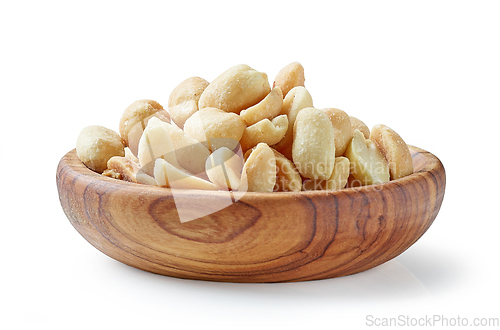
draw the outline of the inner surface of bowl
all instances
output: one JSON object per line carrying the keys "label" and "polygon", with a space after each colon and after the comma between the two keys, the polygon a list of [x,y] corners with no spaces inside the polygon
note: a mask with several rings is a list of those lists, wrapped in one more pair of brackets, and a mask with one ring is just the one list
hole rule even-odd
{"label": "inner surface of bowl", "polygon": [[128,265],[154,273],[183,278],[219,281],[244,282],[280,282],[322,279],[357,273],[379,265],[399,255],[419,239],[431,225],[441,206],[445,189],[445,170],[438,158],[426,151],[410,146],[415,173],[401,179],[377,185],[331,191],[248,193],[240,196],[221,191],[179,190],[130,183],[106,177],[91,171],[82,164],[73,149],[62,158],[57,171],[57,182],[61,204],[68,218],[77,231],[95,247],[109,256]]}

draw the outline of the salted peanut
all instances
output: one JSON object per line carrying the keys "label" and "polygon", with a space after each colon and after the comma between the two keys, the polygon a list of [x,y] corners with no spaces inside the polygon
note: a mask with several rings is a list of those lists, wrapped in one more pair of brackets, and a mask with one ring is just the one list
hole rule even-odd
{"label": "salted peanut", "polygon": [[167,131],[171,140],[175,152],[175,156],[179,166],[194,174],[199,174],[205,172],[205,163],[210,154],[210,150],[197,140],[186,134],[179,128],[177,126],[166,123],[156,118],[153,118],[149,121],[148,126],[153,125],[160,125]]}
{"label": "salted peanut", "polygon": [[378,147],[388,162],[391,180],[393,180],[404,177],[413,173],[413,165],[410,151],[407,145],[397,132],[392,129],[384,125],[379,124],[374,126],[371,132],[370,138]]}
{"label": "salted peanut", "polygon": [[286,133],[288,128],[288,120],[286,115],[280,115],[270,121],[269,119],[264,119],[246,128],[240,142],[241,147],[243,151],[245,151],[253,147],[262,142],[268,145],[273,145],[277,143],[282,140]]}
{"label": "salted peanut", "polygon": [[333,190],[345,188],[350,171],[351,165],[347,157],[336,157],[335,160],[335,166],[333,170],[332,176],[331,176],[326,183],[326,190]]}
{"label": "salted peanut", "polygon": [[184,126],[184,132],[190,136],[203,144],[212,152],[219,148],[224,147],[234,150],[237,146],[246,128],[245,122],[240,116],[233,113],[229,113],[215,108],[204,108],[192,115],[186,122]]}
{"label": "salted peanut", "polygon": [[308,180],[304,181],[303,186],[304,190],[336,190],[341,189],[345,187],[347,183],[350,171],[350,163],[348,158],[344,157],[337,157],[335,160],[335,165],[332,174],[329,179],[325,180]]}
{"label": "salted peanut", "polygon": [[297,86],[304,86],[305,79],[304,74],[304,69],[302,65],[298,62],[294,62],[289,64],[280,70],[275,78],[273,85],[273,88],[277,86],[281,87],[284,96],[286,96],[289,91],[293,88]]}
{"label": "salted peanut", "polygon": [[133,154],[137,156],[138,148],[138,144],[143,131],[147,125],[149,118],[156,117],[166,122],[170,122],[170,117],[168,113],[158,102],[152,100],[143,99],[134,102],[126,108],[120,120],[119,127],[119,133],[125,145],[129,147]]}
{"label": "salted peanut", "polygon": [[217,108],[227,112],[233,112],[239,114],[241,110],[246,109],[262,101],[271,90],[267,76],[265,73],[257,71],[245,64],[241,64],[232,67],[224,72],[210,83],[203,92],[198,103],[199,109],[210,107]]}
{"label": "salted peanut", "polygon": [[390,180],[388,163],[385,158],[373,141],[366,139],[359,130],[355,130],[353,137],[346,150],[345,155],[349,160],[351,165],[351,169],[350,171],[354,178],[359,181],[363,185],[368,185],[386,182]]}
{"label": "salted peanut", "polygon": [[312,107],[303,109],[299,112],[295,121],[293,133],[292,154],[292,160],[300,173],[304,178],[315,179],[329,179],[334,169],[335,156],[334,130],[329,118],[323,111]]}
{"label": "salted peanut", "polygon": [[339,109],[333,108],[326,108],[322,109],[328,116],[333,126],[334,130],[334,137],[336,158],[343,155],[349,143],[352,138],[351,123],[348,115],[343,111]]}
{"label": "salted peanut", "polygon": [[275,149],[271,148],[275,156],[276,164],[276,182],[273,191],[277,192],[294,191],[300,191],[302,188],[302,179],[298,171],[293,163],[287,158]]}
{"label": "salted peanut", "polygon": [[259,143],[252,151],[246,160],[243,167],[239,191],[258,192],[272,192],[276,183],[276,158],[271,148],[266,143]]}
{"label": "salted peanut", "polygon": [[138,147],[138,157],[141,167],[146,174],[153,176],[154,172],[155,160],[159,158],[164,159],[175,166],[180,168],[180,166],[176,158],[174,145],[167,129],[163,125],[159,125],[153,120],[146,127],[140,139]]}
{"label": "salted peanut", "polygon": [[288,128],[286,133],[284,137],[280,142],[273,146],[277,150],[290,160],[292,160],[293,127],[295,122],[296,117],[299,111],[305,108],[309,107],[313,107],[313,103],[312,98],[306,88],[302,86],[298,86],[293,88],[285,97],[280,115],[287,115],[288,121]]}
{"label": "salted peanut", "polygon": [[283,103],[283,95],[280,87],[276,87],[259,103],[247,109],[240,112],[240,115],[244,120],[247,126],[252,125],[264,119],[268,119],[270,120],[277,116],[281,111]]}
{"label": "salted peanut", "polygon": [[217,187],[212,183],[191,174],[171,164],[163,159],[159,158],[155,160],[154,173],[154,178],[159,186],[168,187],[175,189],[188,189],[211,190],[217,190]]}
{"label": "salted peanut", "polygon": [[215,184],[219,189],[228,190],[238,190],[240,183],[241,173],[243,165],[243,159],[232,151],[225,147],[223,147],[214,151],[207,160],[205,170],[211,182]]}
{"label": "salted peanut", "polygon": [[370,136],[370,131],[368,127],[364,122],[357,118],[352,116],[349,116],[349,117],[351,124],[351,130],[353,135],[355,133],[353,132],[357,129],[361,131],[366,139],[368,139]]}
{"label": "salted peanut", "polygon": [[198,102],[205,88],[209,85],[209,82],[202,78],[198,77],[190,77],[179,84],[171,93],[169,97],[168,106],[169,113],[172,120],[178,127],[182,129],[186,120],[194,113],[198,110]]}
{"label": "salted peanut", "polygon": [[96,172],[101,173],[106,170],[108,160],[114,156],[125,156],[124,146],[120,136],[117,132],[99,125],[93,125],[85,128],[81,131],[77,139],[76,146],[76,152],[77,156],[87,167]]}

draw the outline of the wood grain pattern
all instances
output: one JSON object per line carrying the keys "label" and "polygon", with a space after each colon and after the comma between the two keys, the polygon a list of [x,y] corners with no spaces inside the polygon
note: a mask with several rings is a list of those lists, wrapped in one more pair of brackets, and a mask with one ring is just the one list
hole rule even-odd
{"label": "wood grain pattern", "polygon": [[[438,158],[422,149],[411,147],[415,173],[407,177],[380,185],[345,189],[337,191],[314,191],[294,193],[248,193],[240,200],[226,208],[193,221],[180,223],[171,189],[129,183],[105,177],[89,170],[77,159],[74,149],[62,158],[57,169],[57,184],[62,208],[75,229],[90,243],[105,254],[128,265],[151,272],[181,278],[236,282],[281,282],[323,279],[358,273],[381,264],[399,255],[418,240],[434,221],[443,200],[445,188],[445,170]],[[192,212],[204,212],[207,207],[223,203],[223,195],[218,192],[187,190],[176,190],[176,201]]]}

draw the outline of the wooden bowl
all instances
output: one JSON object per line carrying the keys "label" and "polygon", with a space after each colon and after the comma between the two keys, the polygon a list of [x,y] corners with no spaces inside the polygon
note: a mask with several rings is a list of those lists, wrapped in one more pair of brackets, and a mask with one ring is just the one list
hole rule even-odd
{"label": "wooden bowl", "polygon": [[[282,282],[324,279],[358,273],[379,265],[399,255],[418,240],[432,224],[441,206],[445,189],[445,170],[439,159],[430,153],[411,146],[415,174],[383,184],[332,191],[321,191],[270,193],[248,193],[240,200],[216,212],[192,221],[181,223],[171,189],[130,183],[102,176],[90,170],[78,159],[74,149],[61,158],[57,171],[57,183],[61,205],[70,222],[81,235],[101,252],[127,265],[151,272],[180,278],[234,282]],[[207,210],[224,200],[223,191],[175,190],[176,204],[195,213],[206,214]]]}

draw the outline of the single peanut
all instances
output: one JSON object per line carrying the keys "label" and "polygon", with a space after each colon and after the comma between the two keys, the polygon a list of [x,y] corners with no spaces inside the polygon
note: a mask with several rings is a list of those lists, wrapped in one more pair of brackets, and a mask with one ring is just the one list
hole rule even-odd
{"label": "single peanut", "polygon": [[350,171],[350,163],[348,158],[344,157],[337,157],[335,160],[335,165],[332,174],[329,179],[325,180],[311,180],[309,179],[304,181],[303,186],[304,190],[336,190],[341,189],[345,187],[347,183]]}
{"label": "single peanut", "polygon": [[244,120],[238,115],[233,113],[229,113],[215,108],[204,108],[192,115],[186,122],[184,126],[184,132],[188,135],[205,145],[212,152],[221,147],[226,147],[233,151],[236,148],[245,131],[246,127]]}
{"label": "single peanut", "polygon": [[210,107],[217,108],[227,112],[233,112],[238,114],[243,110],[248,108],[262,101],[271,91],[267,75],[253,69],[247,65],[242,64],[231,67],[211,82],[202,93],[198,103],[199,109]]}
{"label": "single peanut", "polygon": [[298,170],[303,177],[311,179],[329,179],[333,171],[335,160],[335,154],[334,131],[332,124],[329,118],[323,111],[313,108],[307,108],[300,110],[295,121],[293,133],[292,156],[293,161]]}
{"label": "single peanut", "polygon": [[170,122],[170,117],[167,111],[156,101],[144,99],[133,102],[124,112],[120,120],[119,127],[119,133],[125,145],[129,147],[133,154],[137,156],[138,148],[138,144],[143,131],[147,125],[149,118],[156,117],[166,122]]}
{"label": "single peanut", "polygon": [[96,172],[101,173],[106,170],[108,160],[114,156],[125,156],[124,146],[121,137],[117,132],[99,125],[93,125],[85,128],[81,131],[77,139],[76,146],[76,152],[77,156],[87,167]]}
{"label": "single peanut", "polygon": [[151,176],[142,171],[142,169],[137,173],[136,178],[137,182],[141,184],[150,185],[157,185],[157,183],[155,179]]}
{"label": "single peanut", "polygon": [[138,157],[141,167],[146,174],[153,176],[154,172],[155,160],[159,158],[167,160],[171,164],[177,167],[180,167],[176,158],[174,145],[167,130],[163,125],[159,125],[153,120],[147,125],[140,139],[138,147]]}
{"label": "single peanut", "polygon": [[276,87],[259,103],[247,109],[240,112],[240,115],[244,120],[247,126],[252,125],[264,119],[268,119],[270,120],[277,116],[280,112],[282,108],[283,102],[283,95],[280,87]]}
{"label": "single peanut", "polygon": [[277,169],[276,174],[276,182],[273,191],[279,191],[283,192],[288,191],[300,191],[302,188],[302,179],[298,171],[293,163],[287,158],[275,149],[271,148],[274,153],[276,160],[276,165]]}
{"label": "single peanut", "polygon": [[276,182],[276,159],[272,150],[266,143],[259,143],[251,152],[245,162],[243,167],[239,191],[258,192],[272,192]]}
{"label": "single peanut", "polygon": [[355,130],[354,135],[346,150],[345,155],[349,160],[351,165],[351,173],[353,177],[361,183],[361,185],[369,185],[387,182],[390,180],[388,164],[384,156],[373,141],[366,139],[362,133],[358,130]]}
{"label": "single peanut", "polygon": [[368,127],[364,122],[357,118],[352,116],[349,116],[349,117],[351,124],[351,130],[353,135],[355,133],[353,132],[357,129],[361,131],[366,139],[369,139],[370,135],[370,131]]}
{"label": "single peanut", "polygon": [[243,151],[245,151],[253,147],[262,142],[268,145],[273,145],[277,143],[282,140],[286,133],[288,128],[288,120],[286,115],[281,115],[277,117],[272,119],[272,121],[266,118],[246,128],[240,142],[241,147]]}
{"label": "single peanut", "polygon": [[211,182],[204,180],[185,171],[171,164],[163,158],[159,158],[155,160],[154,173],[154,178],[159,186],[168,187],[175,189],[188,189],[211,190],[217,190],[217,187]]}
{"label": "single peanut", "polygon": [[343,111],[339,109],[333,108],[326,108],[322,109],[328,116],[332,124],[334,129],[334,133],[335,149],[336,157],[339,157],[343,155],[349,143],[352,138],[351,123],[348,115]]}
{"label": "single peanut", "polygon": [[304,69],[302,65],[298,62],[294,62],[289,64],[280,70],[277,75],[275,79],[273,84],[273,88],[277,86],[281,87],[283,95],[286,96],[289,91],[293,88],[297,86],[304,86],[305,79],[304,74]]}
{"label": "single peanut", "polygon": [[168,106],[169,113],[172,120],[178,127],[182,129],[186,120],[198,110],[198,102],[204,90],[209,84],[209,82],[202,78],[198,77],[191,77],[180,83],[171,93],[169,97]]}
{"label": "single peanut", "polygon": [[311,96],[305,87],[301,86],[297,86],[290,90],[290,91],[285,97],[280,115],[287,115],[288,121],[288,128],[286,133],[284,137],[280,142],[272,147],[277,150],[290,160],[292,160],[293,127],[295,122],[296,117],[299,111],[305,108],[309,107],[313,107],[313,102]]}
{"label": "single peanut", "polygon": [[413,166],[411,154],[407,145],[397,132],[392,129],[384,125],[378,125],[374,126],[371,132],[370,138],[378,147],[388,162],[391,181],[409,175],[413,173]]}
{"label": "single peanut", "polygon": [[206,161],[206,172],[210,181],[216,185],[219,189],[228,190],[238,190],[240,183],[241,173],[243,165],[243,160],[241,156],[236,154],[232,151],[225,147],[223,147],[214,151]]}

